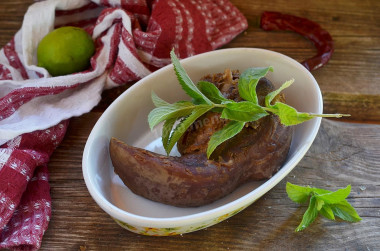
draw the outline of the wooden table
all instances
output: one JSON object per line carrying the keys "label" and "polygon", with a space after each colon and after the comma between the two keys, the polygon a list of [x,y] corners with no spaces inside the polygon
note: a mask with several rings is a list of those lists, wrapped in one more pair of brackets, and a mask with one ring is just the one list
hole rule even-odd
{"label": "wooden table", "polygon": [[[344,122],[324,119],[318,135],[309,152],[293,171],[273,189],[252,205],[237,215],[221,223],[207,229],[183,235],[170,237],[152,237],[137,235],[121,228],[105,213],[96,204],[89,194],[83,180],[81,165],[83,148],[90,132],[95,123],[105,109],[126,87],[106,91],[100,104],[89,113],[77,118],[72,119],[65,139],[52,156],[49,166],[52,202],[52,218],[48,229],[44,236],[41,250],[114,250],[125,249],[138,250],[142,249],[177,250],[189,249],[196,250],[239,250],[243,249],[256,250],[380,250],[380,72],[380,0],[303,1],[231,0],[242,11],[249,21],[249,29],[224,47],[257,47],[278,51],[300,61],[315,54],[312,44],[299,35],[289,32],[264,32],[258,26],[260,14],[266,10],[276,11],[305,17],[315,21],[330,32],[335,42],[335,52],[327,65],[313,73],[321,88],[324,98],[325,112],[336,112],[353,114],[349,121]],[[284,185],[287,181],[298,184],[310,185],[333,190],[352,184],[352,192],[348,199],[363,219],[360,223],[333,222],[320,217],[305,232],[297,233],[293,232],[301,219],[306,206],[298,206],[287,198]],[[33,0],[1,0],[0,5],[0,47],[6,44],[21,26],[23,15]]]}

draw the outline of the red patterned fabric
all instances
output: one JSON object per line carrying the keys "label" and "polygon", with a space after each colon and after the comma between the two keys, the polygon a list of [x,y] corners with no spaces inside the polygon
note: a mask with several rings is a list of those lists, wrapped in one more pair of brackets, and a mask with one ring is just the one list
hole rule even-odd
{"label": "red patterned fabric", "polygon": [[[51,215],[51,201],[49,190],[47,165],[51,154],[64,137],[70,117],[77,116],[89,111],[99,102],[102,90],[140,79],[157,69],[170,63],[169,51],[173,48],[180,59],[215,49],[229,42],[238,34],[247,28],[247,22],[243,15],[227,0],[164,0],[157,1],[139,0],[51,0],[38,2],[31,6],[25,16],[22,28],[15,36],[0,52],[0,248],[8,248],[16,250],[34,250],[39,248]],[[82,27],[93,37],[97,50],[91,61],[91,68],[79,73],[52,78],[45,69],[36,66],[35,50],[41,38],[54,28],[67,25]]]}

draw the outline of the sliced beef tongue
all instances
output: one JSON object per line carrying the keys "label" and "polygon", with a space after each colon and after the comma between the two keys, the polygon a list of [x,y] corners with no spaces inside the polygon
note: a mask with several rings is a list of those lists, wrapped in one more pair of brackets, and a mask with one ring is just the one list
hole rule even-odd
{"label": "sliced beef tongue", "polygon": [[[267,179],[277,172],[286,159],[291,143],[293,128],[283,126],[275,115],[269,115],[255,122],[247,124],[239,134],[218,146],[208,160],[206,156],[207,145],[211,135],[222,128],[228,121],[220,118],[218,113],[209,112],[200,118],[186,131],[177,144],[181,157],[165,156],[128,145],[114,138],[110,142],[110,154],[115,170],[125,184],[133,192],[151,200],[179,207],[193,207],[208,204],[229,194],[239,186],[249,181]],[[239,72],[227,70],[223,73],[206,76],[202,79],[214,83],[221,91],[226,98],[238,101],[242,100],[238,94],[238,84]],[[262,78],[257,86],[257,92],[260,104],[264,102],[265,95],[275,89],[268,79]]]}

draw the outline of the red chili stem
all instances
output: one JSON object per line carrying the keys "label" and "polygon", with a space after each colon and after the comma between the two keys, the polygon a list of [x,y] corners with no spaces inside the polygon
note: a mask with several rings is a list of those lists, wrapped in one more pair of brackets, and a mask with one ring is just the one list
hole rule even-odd
{"label": "red chili stem", "polygon": [[328,62],[334,50],[333,41],[331,35],[318,24],[308,19],[291,15],[279,13],[280,12],[267,12],[262,13],[261,20],[261,28],[266,31],[277,30],[286,30],[293,31],[303,36],[308,39],[313,43],[317,50],[317,54],[311,58],[307,59],[301,63],[310,71],[320,68]]}

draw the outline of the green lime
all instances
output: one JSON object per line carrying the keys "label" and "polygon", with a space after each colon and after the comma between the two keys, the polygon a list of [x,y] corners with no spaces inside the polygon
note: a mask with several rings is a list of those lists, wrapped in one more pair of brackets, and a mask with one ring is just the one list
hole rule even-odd
{"label": "green lime", "polygon": [[86,70],[90,65],[90,59],[95,51],[94,42],[88,33],[82,29],[77,27],[66,26],[57,29],[51,32],[44,37],[39,44],[37,50],[37,54],[38,66],[43,67],[53,76],[65,75]]}

